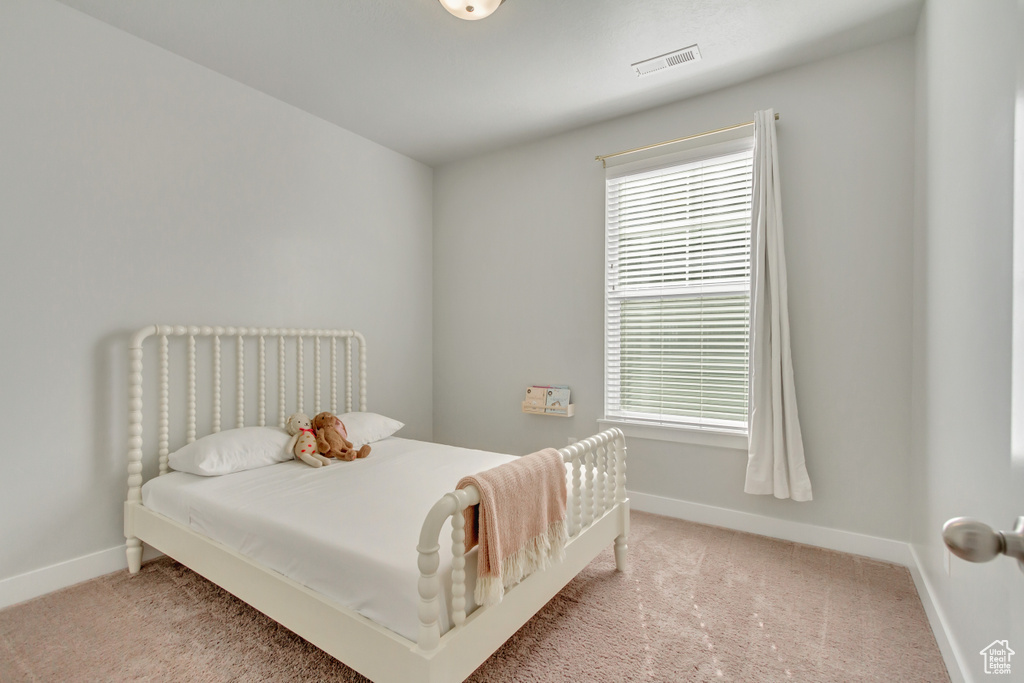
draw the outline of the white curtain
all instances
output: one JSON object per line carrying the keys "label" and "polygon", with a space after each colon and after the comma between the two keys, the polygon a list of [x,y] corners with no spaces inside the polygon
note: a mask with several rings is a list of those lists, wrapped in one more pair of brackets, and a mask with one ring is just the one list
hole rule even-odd
{"label": "white curtain", "polygon": [[806,469],[797,409],[790,341],[779,166],[774,111],[770,109],[756,112],[754,124],[755,138],[753,169],[751,268],[750,400],[748,461],[744,491],[753,494],[773,494],[776,498],[806,501],[812,500],[811,485]]}

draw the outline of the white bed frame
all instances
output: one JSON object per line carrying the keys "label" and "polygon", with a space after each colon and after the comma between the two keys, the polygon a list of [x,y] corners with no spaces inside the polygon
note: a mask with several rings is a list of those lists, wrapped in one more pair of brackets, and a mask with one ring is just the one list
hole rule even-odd
{"label": "white bed frame", "polygon": [[[125,506],[125,529],[129,572],[140,571],[143,541],[187,566],[377,683],[450,683],[464,680],[607,546],[613,542],[617,570],[625,570],[630,506],[625,494],[626,449],[622,432],[612,428],[559,451],[566,463],[572,463],[572,504],[568,513],[570,536],[564,560],[508,589],[502,602],[466,614],[463,509],[479,502],[479,492],[473,487],[448,493],[426,515],[418,546],[420,635],[415,643],[306,587],[142,505],[143,463],[143,343],[152,336],[158,341],[156,453],[160,475],[167,473],[170,444],[170,337],[186,337],[184,370],[185,400],[185,442],[197,439],[197,337],[209,342],[212,367],[211,433],[221,430],[222,379],[221,338],[235,338],[235,427],[246,426],[246,347],[256,347],[256,424],[265,425],[267,408],[267,338],[277,339],[277,423],[285,425],[287,396],[286,353],[289,340],[294,348],[295,385],[292,391],[295,411],[304,411],[306,368],[303,355],[307,342],[313,346],[313,413],[329,408],[321,402],[321,377],[327,371],[330,388],[329,410],[337,414],[338,341],[343,341],[345,413],[352,411],[354,346],[358,345],[357,385],[359,410],[366,411],[366,342],[360,333],[349,330],[174,326],[148,326],[135,333],[130,340],[128,490]],[[452,585],[448,610],[453,626],[442,635],[439,619],[440,600],[445,599],[438,570],[441,530],[447,519],[452,518]],[[321,364],[321,345],[330,344],[329,369]]]}

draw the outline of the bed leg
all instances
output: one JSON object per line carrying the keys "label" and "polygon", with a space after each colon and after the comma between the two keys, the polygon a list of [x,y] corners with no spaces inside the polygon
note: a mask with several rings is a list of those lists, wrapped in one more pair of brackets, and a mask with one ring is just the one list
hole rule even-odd
{"label": "bed leg", "polygon": [[627,559],[627,536],[624,534],[616,537],[614,544],[614,550],[616,569],[621,572],[626,571],[628,566]]}
{"label": "bed leg", "polygon": [[136,574],[141,570],[142,550],[142,544],[141,540],[135,537],[129,537],[127,540],[127,555],[128,569],[131,574]]}
{"label": "bed leg", "polygon": [[626,560],[626,551],[628,547],[626,544],[626,536],[624,532],[624,535],[615,537],[615,568],[619,571],[625,571],[629,564]]}

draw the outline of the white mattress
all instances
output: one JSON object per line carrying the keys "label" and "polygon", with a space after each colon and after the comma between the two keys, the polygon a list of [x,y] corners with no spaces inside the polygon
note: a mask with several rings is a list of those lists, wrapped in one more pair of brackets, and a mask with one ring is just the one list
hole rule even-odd
{"label": "white mattress", "polygon": [[[211,478],[176,472],[152,479],[142,487],[143,504],[340,603],[415,642],[418,636],[417,545],[423,521],[432,505],[454,488],[460,478],[514,460],[511,456],[391,437],[373,444],[370,457],[315,469],[296,461]],[[442,583],[446,595],[450,588],[451,546],[449,523],[440,538]],[[476,549],[467,555],[467,602],[473,607],[472,595],[476,569]],[[450,623],[443,599],[441,613],[441,632],[448,630]]]}

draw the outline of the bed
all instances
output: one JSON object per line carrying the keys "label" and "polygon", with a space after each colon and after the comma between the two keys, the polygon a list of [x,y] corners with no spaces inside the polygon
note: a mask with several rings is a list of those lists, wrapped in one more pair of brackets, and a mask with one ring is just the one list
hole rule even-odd
{"label": "bed", "polygon": [[[510,460],[512,456],[437,445],[393,436],[373,443],[370,457],[362,462],[332,464],[318,471],[294,461],[217,477],[197,477],[169,469],[170,450],[231,428],[284,423],[288,413],[367,412],[366,340],[353,330],[296,329],[154,325],[138,330],[129,341],[128,493],[124,511],[128,566],[133,575],[141,568],[143,543],[181,562],[375,682],[449,683],[464,680],[605,548],[613,544],[617,570],[625,570],[630,506],[625,493],[626,449],[622,432],[612,428],[559,450],[566,467],[569,536],[564,559],[510,587],[499,604],[477,607],[472,599],[475,549],[465,553],[463,510],[480,502],[476,488],[453,489],[459,478]],[[143,386],[155,386],[155,409],[143,410]],[[319,545],[324,535],[345,536],[349,545]],[[310,515],[316,524],[302,519],[302,506],[327,501]],[[144,459],[143,431],[157,434]],[[379,547],[384,559],[361,557],[369,546]],[[156,362],[144,365],[144,350],[155,346]],[[343,501],[345,515],[331,508],[331,496]],[[227,407],[233,407],[233,425],[226,426]],[[248,507],[256,520],[238,512]],[[336,575],[339,568],[350,573],[340,580]],[[267,418],[276,407],[277,421]]]}

